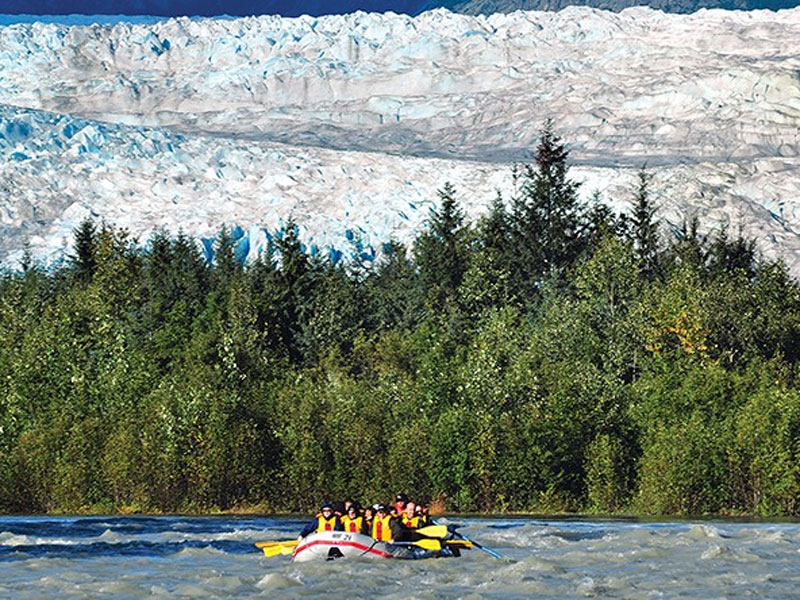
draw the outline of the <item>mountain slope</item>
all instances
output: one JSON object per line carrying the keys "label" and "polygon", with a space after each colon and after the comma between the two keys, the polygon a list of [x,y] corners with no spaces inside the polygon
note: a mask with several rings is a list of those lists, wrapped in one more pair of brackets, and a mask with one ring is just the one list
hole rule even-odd
{"label": "mountain slope", "polygon": [[[239,252],[252,260],[263,252],[270,237],[278,234],[290,215],[300,226],[301,236],[310,252],[345,258],[356,252],[368,258],[376,255],[389,238],[409,243],[423,225],[445,179],[455,183],[459,197],[472,219],[485,212],[498,190],[510,198],[513,184],[509,165],[331,150],[195,134],[181,135],[159,129],[114,125],[36,111],[0,106],[0,264],[15,268],[27,243],[36,259],[49,263],[62,259],[73,230],[87,216],[123,227],[142,240],[160,226],[172,232],[184,231],[204,241],[206,250],[222,225],[243,227],[238,238]],[[800,207],[789,199],[800,198],[800,180],[794,159],[764,158],[746,163],[703,163],[652,168],[654,197],[664,224],[676,226],[688,215],[696,215],[708,224],[732,224],[759,241],[761,251],[769,258],[782,257],[794,274],[800,275],[800,238],[795,232],[800,222]],[[579,191],[587,203],[596,192],[618,211],[626,210],[636,184],[637,168],[572,167],[571,176],[583,183]]]}
{"label": "mountain slope", "polygon": [[443,2],[431,2],[423,8],[426,10],[443,7],[455,12],[472,15],[489,15],[497,12],[508,13],[520,10],[557,11],[570,6],[586,6],[599,9],[617,11],[636,6],[645,6],[671,13],[690,13],[703,9],[752,10],[780,10],[798,6],[797,0],[450,0]]}
{"label": "mountain slope", "polygon": [[301,222],[305,242],[321,251],[350,252],[358,239],[370,255],[392,236],[409,240],[422,225],[444,179],[454,182],[472,216],[484,210],[497,191],[510,192],[509,162],[529,157],[545,117],[554,117],[557,130],[570,144],[586,198],[596,190],[620,209],[631,195],[635,172],[646,161],[652,168],[665,219],[673,224],[693,212],[713,223],[728,223],[756,237],[768,256],[782,256],[799,274],[800,122],[800,9],[776,14],[707,12],[683,17],[640,8],[616,13],[573,7],[559,13],[520,13],[473,17],[437,10],[418,16],[360,14],[324,18],[208,20],[174,19],[153,24],[75,27],[35,24],[0,27],[0,247],[0,260],[12,265],[26,240],[37,255],[57,260],[73,227],[87,214],[126,226],[142,237],[158,225],[209,238],[226,222],[249,231],[241,240],[253,257],[289,215]]}
{"label": "mountain slope", "polygon": [[222,14],[241,16],[272,14],[291,17],[307,14],[315,16],[352,13],[359,10],[367,12],[392,12],[413,15],[429,10],[441,8],[472,15],[521,10],[559,10],[571,4],[618,11],[631,6],[648,6],[669,12],[688,13],[704,8],[716,8],[745,10],[768,9],[775,10],[797,6],[798,0],[332,0],[228,0],[222,5],[217,2],[198,0],[121,0],[111,5],[105,0],[5,0],[0,7],[0,13],[20,14],[33,13],[46,15],[63,14],[110,14],[172,16],[214,16]]}
{"label": "mountain slope", "polygon": [[66,27],[36,24],[0,28],[0,103],[108,121],[336,148],[499,161],[520,160],[529,154],[544,119],[551,115],[572,145],[575,160],[601,165],[749,159],[760,156],[797,156],[800,152],[800,78],[800,59],[795,50],[800,40],[800,9],[781,13],[700,13],[682,17],[639,8],[616,13],[574,7],[558,13],[519,13],[476,18],[437,10],[417,17],[369,14],[291,19],[268,17],[231,20],[170,20],[147,26],[122,24],[112,27]]}

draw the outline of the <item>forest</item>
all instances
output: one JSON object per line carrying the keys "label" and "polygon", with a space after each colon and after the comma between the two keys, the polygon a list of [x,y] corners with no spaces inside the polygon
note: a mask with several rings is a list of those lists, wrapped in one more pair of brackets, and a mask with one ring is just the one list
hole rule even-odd
{"label": "forest", "polygon": [[568,146],[547,123],[531,162],[514,167],[514,194],[487,199],[488,213],[471,223],[458,200],[458,191],[445,181],[425,227],[408,247],[389,241],[375,261],[366,259],[355,244],[345,261],[310,255],[291,220],[259,261],[242,264],[231,228],[220,231],[213,261],[206,260],[197,242],[181,232],[159,231],[141,242],[123,230],[86,220],[75,230],[73,248],[65,261],[45,269],[27,255],[20,268],[0,275],[0,513],[206,512],[240,510],[263,512],[309,511],[325,500],[350,496],[365,502],[381,501],[400,490],[454,512],[585,512],[603,514],[800,516],[800,288],[782,263],[762,259],[752,241],[726,227],[709,230],[691,216],[678,226],[663,224],[652,196],[650,174],[642,168],[626,214],[616,215],[598,199],[583,203],[569,174]]}

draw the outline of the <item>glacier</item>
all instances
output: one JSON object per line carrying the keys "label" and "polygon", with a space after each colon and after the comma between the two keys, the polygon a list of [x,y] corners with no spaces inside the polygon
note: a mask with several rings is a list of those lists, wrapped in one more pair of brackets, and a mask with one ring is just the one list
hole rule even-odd
{"label": "glacier", "polygon": [[416,16],[363,13],[324,17],[180,18],[150,22],[83,25],[18,23],[0,27],[0,259],[11,266],[21,257],[23,242],[46,263],[62,257],[75,226],[88,215],[124,227],[142,239],[159,226],[210,240],[223,224],[241,226],[249,261],[258,256],[291,216],[299,225],[303,241],[312,252],[347,253],[354,242],[369,257],[391,238],[407,242],[420,230],[445,180],[452,181],[471,217],[480,215],[499,190],[508,198],[512,187],[510,163],[529,160],[544,119],[553,117],[558,133],[571,144],[572,174],[587,201],[595,192],[621,212],[633,195],[637,169],[646,163],[654,176],[653,188],[664,222],[674,224],[693,213],[709,226],[726,224],[755,238],[767,258],[783,258],[794,274],[800,274],[800,222],[798,168],[800,161],[800,9],[744,12],[708,10],[681,16],[640,7],[616,13],[572,6],[558,13],[520,12],[474,17],[439,9]]}

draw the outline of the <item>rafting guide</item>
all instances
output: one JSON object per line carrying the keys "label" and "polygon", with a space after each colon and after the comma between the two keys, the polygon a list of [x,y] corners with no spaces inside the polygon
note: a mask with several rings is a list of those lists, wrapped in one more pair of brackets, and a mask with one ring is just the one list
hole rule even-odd
{"label": "rafting guide", "polygon": [[298,541],[314,532],[335,531],[342,531],[343,527],[338,514],[334,513],[332,504],[326,503],[321,506],[320,513],[307,525],[303,529],[298,537]]}
{"label": "rafting guide", "polygon": [[312,560],[331,560],[341,558],[381,558],[412,559],[458,557],[463,549],[480,548],[498,559],[502,556],[459,534],[455,525],[446,526],[433,523],[429,518],[424,504],[410,501],[405,494],[398,494],[393,505],[376,504],[362,510],[354,501],[348,500],[338,506],[328,502],[322,504],[319,512],[301,531],[296,540],[259,542],[255,544],[267,557],[292,554],[292,562],[304,562]]}

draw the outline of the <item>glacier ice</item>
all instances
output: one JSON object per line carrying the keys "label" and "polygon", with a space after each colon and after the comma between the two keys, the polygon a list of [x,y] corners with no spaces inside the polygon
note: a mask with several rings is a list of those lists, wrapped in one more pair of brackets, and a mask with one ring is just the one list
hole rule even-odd
{"label": "glacier ice", "polygon": [[211,238],[223,223],[242,225],[250,258],[262,251],[267,237],[293,216],[309,249],[347,251],[350,235],[373,250],[392,236],[407,241],[423,223],[445,177],[455,184],[472,215],[481,214],[498,189],[507,193],[511,187],[509,162],[528,159],[545,117],[554,117],[558,132],[571,143],[574,173],[587,197],[597,189],[620,210],[631,196],[636,168],[647,162],[654,174],[665,220],[676,222],[691,211],[713,223],[741,224],[768,256],[781,256],[800,275],[800,257],[797,167],[800,150],[800,10],[743,12],[703,11],[690,15],[668,15],[643,7],[615,13],[573,6],[558,13],[521,12],[472,17],[435,9],[417,17],[361,13],[317,18],[170,19],[153,22],[79,26],[44,23],[13,24],[0,29],[0,259],[12,264],[26,239],[36,254],[55,259],[80,218],[91,214],[144,236],[156,226]]}

